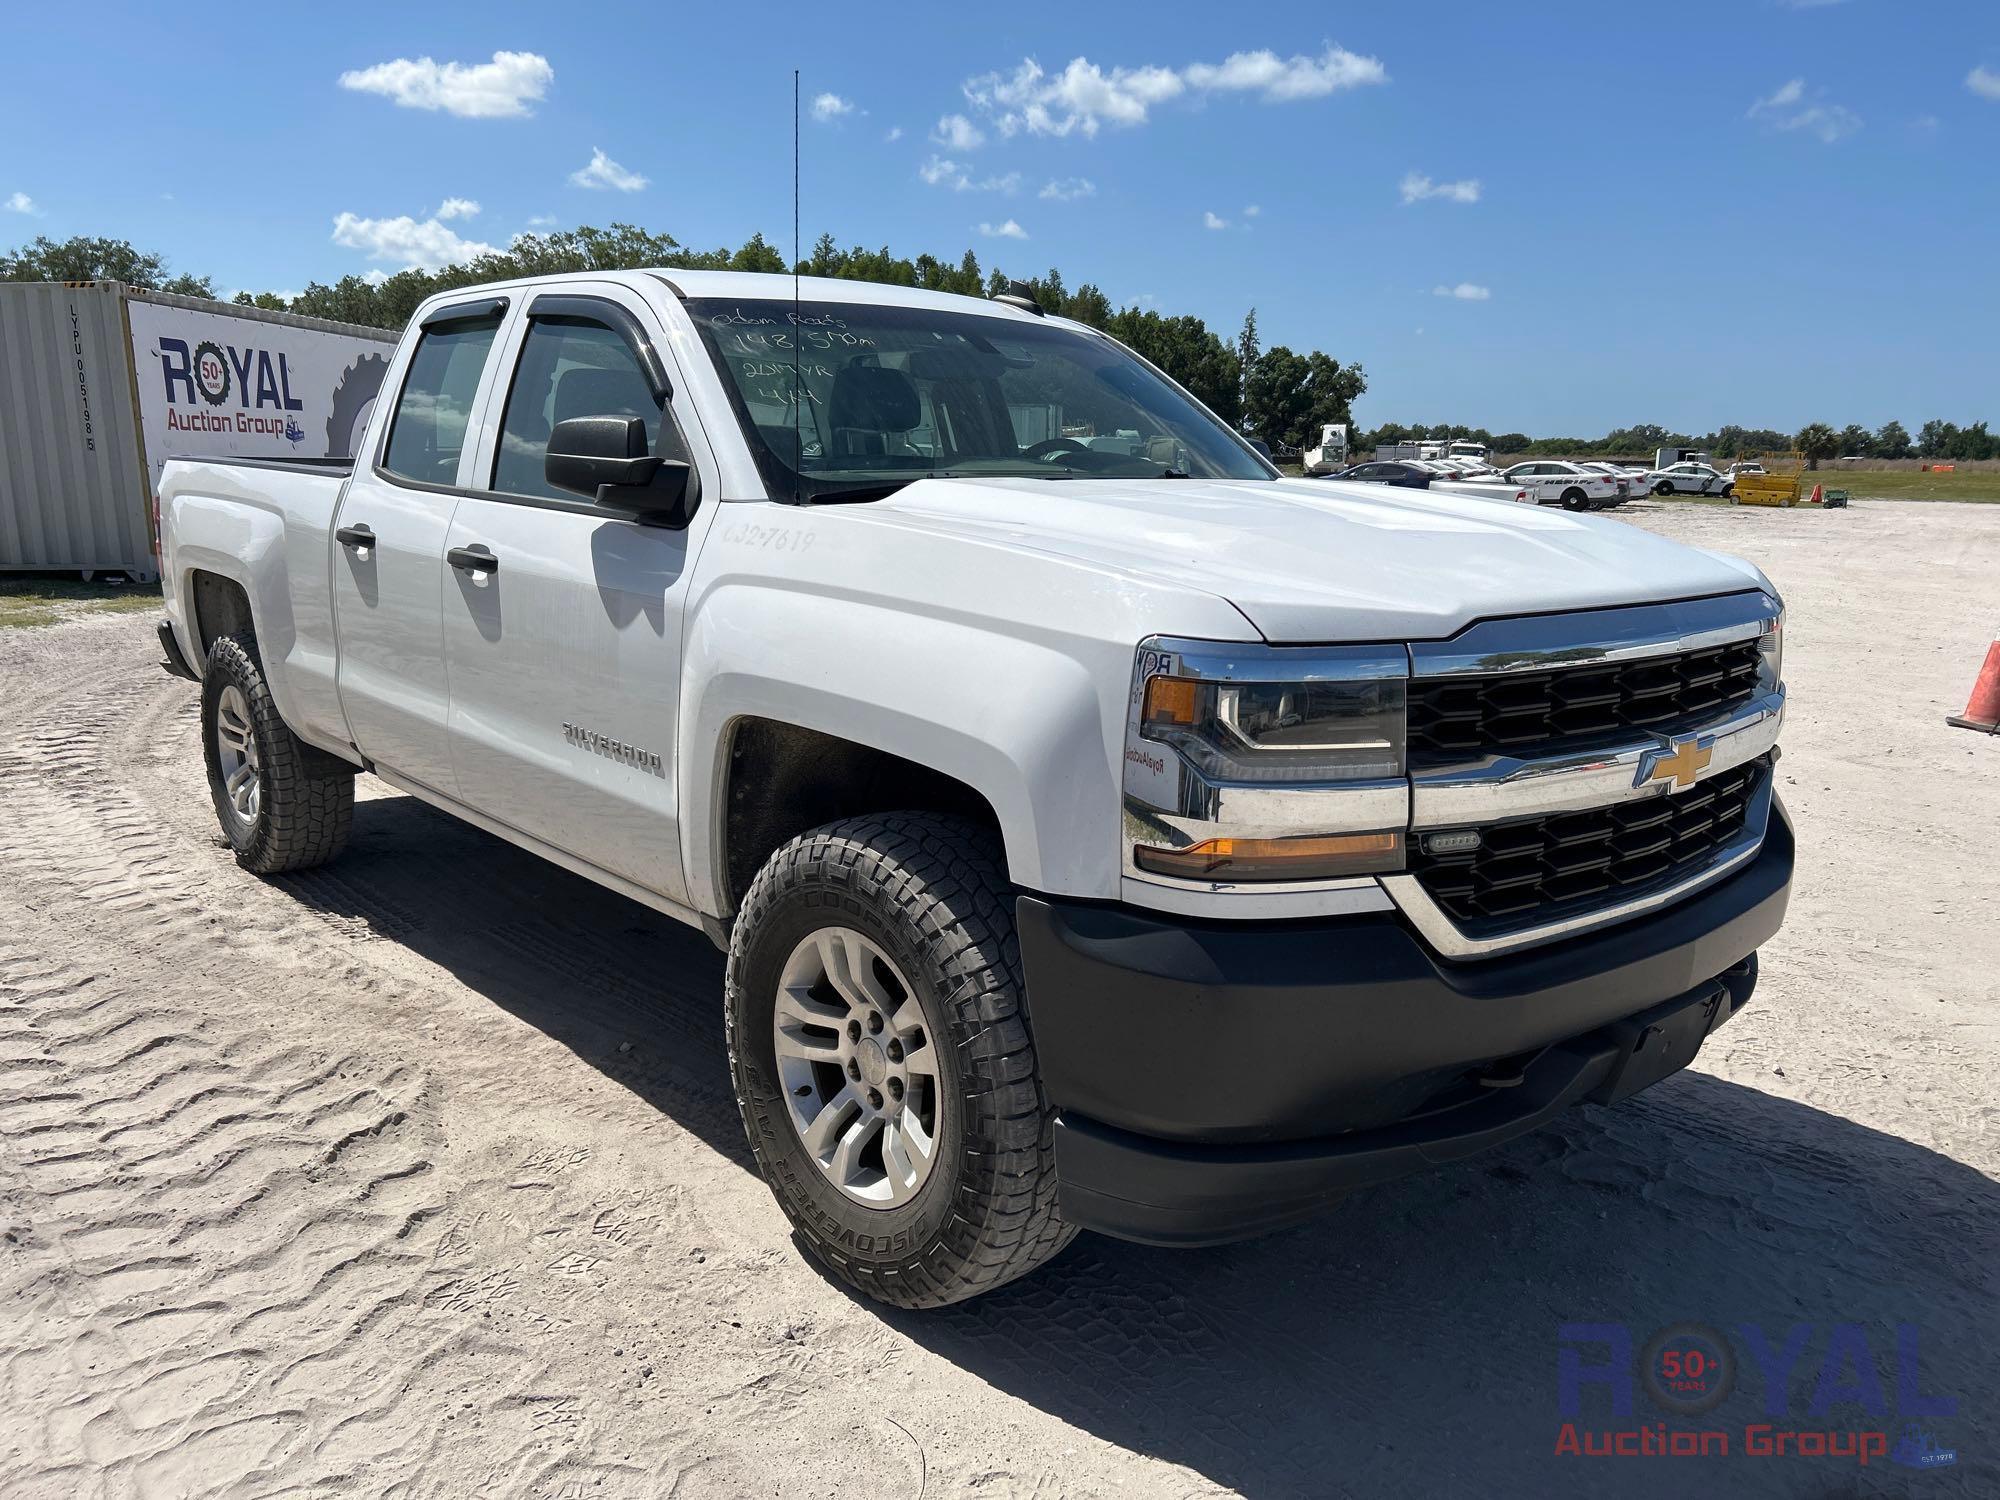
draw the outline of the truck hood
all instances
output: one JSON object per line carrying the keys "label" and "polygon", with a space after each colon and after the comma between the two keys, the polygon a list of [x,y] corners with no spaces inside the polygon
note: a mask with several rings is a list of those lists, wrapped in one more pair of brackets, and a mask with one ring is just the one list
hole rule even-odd
{"label": "truck hood", "polygon": [[1528,505],[1373,485],[1320,481],[926,479],[862,508],[902,524],[976,537],[1208,592],[1229,600],[1269,642],[1445,639],[1480,618],[1700,597],[1771,585],[1752,564],[1675,543],[1620,521]]}

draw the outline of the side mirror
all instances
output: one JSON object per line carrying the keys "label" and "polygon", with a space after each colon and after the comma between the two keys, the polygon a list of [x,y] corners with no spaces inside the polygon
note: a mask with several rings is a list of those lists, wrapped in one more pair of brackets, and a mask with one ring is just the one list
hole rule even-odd
{"label": "side mirror", "polygon": [[557,423],[547,445],[544,472],[549,485],[586,497],[602,507],[645,523],[678,527],[689,523],[698,497],[694,472],[687,462],[664,460],[649,454],[645,422],[638,417],[575,417]]}

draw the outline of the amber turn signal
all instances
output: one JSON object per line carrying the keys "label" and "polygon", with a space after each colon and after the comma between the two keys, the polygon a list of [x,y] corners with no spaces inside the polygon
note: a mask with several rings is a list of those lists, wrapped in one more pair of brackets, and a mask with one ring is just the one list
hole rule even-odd
{"label": "amber turn signal", "polygon": [[1199,684],[1195,679],[1157,675],[1147,679],[1142,716],[1143,722],[1150,726],[1192,727],[1196,722]]}
{"label": "amber turn signal", "polygon": [[1140,870],[1182,878],[1213,880],[1307,880],[1401,868],[1404,847],[1400,832],[1273,838],[1211,838],[1179,850],[1136,844],[1133,857]]}

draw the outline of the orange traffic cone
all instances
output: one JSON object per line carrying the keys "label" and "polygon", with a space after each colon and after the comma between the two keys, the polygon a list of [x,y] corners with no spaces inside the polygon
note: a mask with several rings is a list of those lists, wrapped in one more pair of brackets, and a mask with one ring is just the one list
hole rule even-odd
{"label": "orange traffic cone", "polygon": [[1816,482],[1808,503],[1817,504],[1823,504],[1823,483]]}
{"label": "orange traffic cone", "polygon": [[1991,734],[2000,734],[2000,637],[1996,639],[1990,647],[1964,713],[1959,716],[1949,716],[1946,721],[1948,725],[1982,731]]}

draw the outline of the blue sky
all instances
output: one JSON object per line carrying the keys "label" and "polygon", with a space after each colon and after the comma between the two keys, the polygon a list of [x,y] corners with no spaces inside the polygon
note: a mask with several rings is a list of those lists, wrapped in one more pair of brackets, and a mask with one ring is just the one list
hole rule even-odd
{"label": "blue sky", "polygon": [[81,233],[126,237],[229,289],[291,290],[350,272],[385,271],[539,226],[630,220],[702,247],[790,235],[791,68],[804,71],[805,235],[935,253],[1096,282],[1115,300],[1198,314],[1228,337],[1254,304],[1266,342],[1319,348],[1367,367],[1361,421],[1445,421],[1575,436],[1648,420],[1699,432],[1717,425],[1999,419],[2000,9],[1989,0],[1720,0],[1682,4],[1010,5],[999,10],[845,6],[403,4],[314,7],[102,5],[84,25],[58,7],[18,8],[7,23],[17,63],[0,106],[0,244]]}

